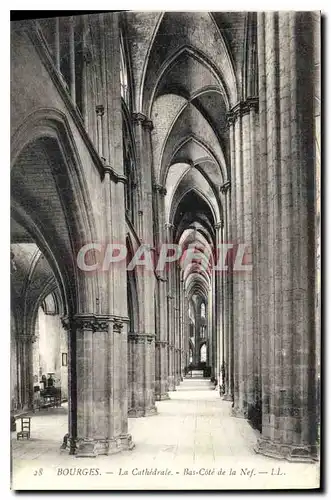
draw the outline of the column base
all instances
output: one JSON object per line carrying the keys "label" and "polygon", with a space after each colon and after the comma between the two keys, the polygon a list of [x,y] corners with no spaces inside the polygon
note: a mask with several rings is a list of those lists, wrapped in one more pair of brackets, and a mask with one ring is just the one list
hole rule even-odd
{"label": "column base", "polygon": [[225,401],[231,401],[231,402],[233,401],[233,397],[229,394],[224,394],[226,395],[223,395],[222,399]]}
{"label": "column base", "polygon": [[173,376],[171,377],[169,377],[168,386],[168,391],[176,391],[176,389],[175,380]]}
{"label": "column base", "polygon": [[156,401],[169,400],[170,400],[170,397],[168,393],[164,393],[160,395],[158,394],[156,394],[155,397]]}
{"label": "column base", "polygon": [[157,410],[155,406],[153,406],[153,407],[145,409],[138,408],[136,409],[130,409],[128,412],[128,417],[131,418],[136,418],[152,416],[157,414]]}
{"label": "column base", "polygon": [[248,419],[247,410],[240,408],[233,407],[232,410],[232,416],[237,418],[241,418]]}
{"label": "column base", "polygon": [[259,438],[258,442],[254,449],[255,452],[272,458],[280,459],[284,459],[291,462],[315,463],[318,459],[318,446],[302,445],[289,445],[281,443],[276,443],[267,439],[263,438]]}
{"label": "column base", "polygon": [[125,450],[132,450],[135,446],[133,442],[130,434],[125,434],[112,439],[100,439],[90,440],[78,439],[76,443],[76,457],[95,457],[99,455],[109,455],[113,454],[118,453]]}

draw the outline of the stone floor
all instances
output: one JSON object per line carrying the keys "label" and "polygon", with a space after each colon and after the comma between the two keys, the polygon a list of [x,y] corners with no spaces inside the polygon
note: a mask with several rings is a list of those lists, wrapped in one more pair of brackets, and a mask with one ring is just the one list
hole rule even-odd
{"label": "stone floor", "polygon": [[271,459],[256,454],[253,449],[259,434],[243,419],[237,419],[231,416],[231,403],[222,400],[209,382],[185,379],[177,391],[170,393],[170,400],[157,403],[158,414],[154,416],[129,420],[129,431],[133,437],[135,449],[114,455],[91,458],[76,458],[59,449],[62,439],[67,430],[67,407],[44,410],[35,414],[31,422],[31,439],[16,441],[16,434],[12,433],[12,488],[17,490],[30,489],[176,489],[192,489],[309,488],[318,487],[319,464],[296,464]]}

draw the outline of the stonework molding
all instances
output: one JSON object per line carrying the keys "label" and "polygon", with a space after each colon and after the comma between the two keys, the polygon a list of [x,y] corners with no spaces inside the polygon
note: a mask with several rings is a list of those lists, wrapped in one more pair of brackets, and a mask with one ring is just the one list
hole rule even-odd
{"label": "stonework molding", "polygon": [[129,318],[125,317],[120,317],[109,315],[81,314],[76,314],[72,319],[66,316],[61,318],[62,325],[65,330],[69,330],[72,328],[78,328],[84,330],[88,330],[94,332],[108,332],[109,325],[112,323],[114,331],[121,332],[124,326],[124,323],[129,323]]}
{"label": "stonework molding", "polygon": [[61,323],[63,328],[67,331],[70,329],[70,323],[71,325],[70,318],[67,316],[65,316],[61,318]]}
{"label": "stonework molding", "polygon": [[259,438],[259,439],[255,448],[255,452],[273,458],[281,459],[285,459],[291,462],[302,462],[313,463],[317,461],[318,457],[317,446],[303,445],[289,445],[287,444],[274,442],[264,438]]}
{"label": "stonework molding", "polygon": [[153,189],[156,193],[157,192],[162,196],[166,196],[167,192],[166,188],[163,186],[159,184],[155,184],[153,185]]}
{"label": "stonework molding", "polygon": [[170,398],[169,394],[166,391],[165,393],[159,394],[155,394],[155,399],[156,401],[169,400]]}
{"label": "stonework molding", "polygon": [[134,124],[139,124],[143,127],[147,129],[152,130],[153,128],[153,123],[147,116],[142,113],[138,112],[139,113],[133,113],[132,115],[132,119]]}
{"label": "stonework molding", "polygon": [[137,333],[139,334],[133,333],[129,333],[128,336],[128,341],[132,342],[130,343],[141,344],[150,344],[154,342],[155,342],[155,335],[153,334],[149,334]]}
{"label": "stonework molding", "polygon": [[154,273],[157,280],[163,282],[168,282],[168,279],[163,277],[164,276],[162,276],[155,272],[156,273]]}
{"label": "stonework molding", "polygon": [[76,444],[76,453],[75,453],[77,457],[95,457],[99,455],[108,455],[116,453],[123,450],[131,450],[134,448],[134,444],[132,441],[132,436],[129,434],[125,434],[111,439],[77,439]]}
{"label": "stonework molding", "polygon": [[220,189],[221,193],[226,194],[231,188],[231,181],[229,180],[224,183],[224,184],[220,186]]}
{"label": "stonework molding", "polygon": [[97,116],[103,116],[104,114],[104,106],[102,105],[97,105],[96,108],[96,112]]}
{"label": "stonework molding", "polygon": [[111,180],[115,182],[116,183],[122,182],[124,184],[128,183],[127,182],[127,178],[125,175],[117,173],[110,165],[106,165],[105,163],[104,168],[104,176],[107,174],[109,174]]}
{"label": "stonework molding", "polygon": [[248,411],[246,410],[244,410],[234,407],[232,409],[232,415],[233,417],[247,419],[248,417]]}
{"label": "stonework molding", "polygon": [[76,328],[84,330],[88,330],[94,332],[108,332],[109,322],[110,319],[109,316],[103,315],[90,315],[75,315],[73,319]]}
{"label": "stonework molding", "polygon": [[132,114],[132,119],[134,123],[143,123],[148,118],[143,113],[137,112]]}
{"label": "stonework molding", "polygon": [[157,415],[157,410],[155,406],[148,408],[132,408],[128,410],[128,417],[133,418],[145,417],[150,416]]}
{"label": "stonework molding", "polygon": [[18,342],[22,343],[23,344],[31,344],[37,341],[37,336],[33,334],[21,334],[16,337]]}
{"label": "stonework molding", "polygon": [[157,346],[166,347],[169,343],[168,341],[160,340],[156,340],[155,343]]}
{"label": "stonework molding", "polygon": [[147,119],[142,123],[143,127],[151,131],[154,128],[152,120],[148,119]]}
{"label": "stonework molding", "polygon": [[250,109],[254,109],[257,113],[259,105],[259,101],[258,98],[252,97],[247,99],[245,100],[247,101],[241,101],[236,104],[229,112],[227,115],[227,121],[229,126],[230,126],[235,123],[238,118],[246,114],[250,113]]}
{"label": "stonework molding", "polygon": [[215,224],[214,226],[215,230],[222,229],[224,226],[224,222],[222,219],[221,221]]}
{"label": "stonework molding", "polygon": [[110,319],[110,320],[113,324],[113,331],[115,331],[119,333],[121,333],[125,323],[128,324],[130,320],[129,319],[128,317],[111,316]]}

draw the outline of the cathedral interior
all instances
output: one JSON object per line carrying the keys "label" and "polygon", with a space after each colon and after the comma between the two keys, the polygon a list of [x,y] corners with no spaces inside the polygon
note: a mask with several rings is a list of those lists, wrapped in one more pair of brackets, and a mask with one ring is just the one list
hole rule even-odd
{"label": "cathedral interior", "polygon": [[[315,462],[319,458],[320,330],[320,155],[320,13],[311,12],[139,12],[122,11],[11,22],[11,426],[22,414],[37,415],[42,406],[52,412],[63,410],[66,423],[57,447],[76,457],[94,457],[133,449],[136,435],[129,432],[130,419],[158,419],[158,408],[165,408],[186,384],[207,384],[210,395],[228,408],[232,419],[250,423],[256,433],[255,453],[296,462]],[[126,266],[144,244],[145,258],[157,259],[163,244],[186,251],[193,246],[198,253],[187,266],[182,259],[172,260],[165,269]],[[105,267],[94,245],[118,244],[126,248],[127,258]],[[244,270],[234,269],[235,249],[245,247]],[[226,256],[226,267],[218,268],[217,249],[233,246]],[[77,266],[77,257],[86,244],[86,271]]]}

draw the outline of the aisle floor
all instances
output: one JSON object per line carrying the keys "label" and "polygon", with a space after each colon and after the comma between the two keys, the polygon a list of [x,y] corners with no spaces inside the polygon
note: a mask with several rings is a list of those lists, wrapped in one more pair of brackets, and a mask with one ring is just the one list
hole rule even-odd
{"label": "aisle floor", "polygon": [[246,420],[231,417],[231,402],[223,401],[209,383],[185,380],[176,391],[170,392],[170,399],[156,403],[158,412],[155,416],[133,419],[129,418],[129,429],[136,447],[131,451],[125,451],[115,455],[92,458],[77,458],[60,449],[63,436],[67,431],[68,419],[66,406],[44,410],[33,415],[31,423],[31,439],[16,441],[16,433],[12,433],[12,454],[13,488],[18,489],[77,489],[93,488],[98,489],[192,489],[199,488],[215,489],[265,487],[298,487],[302,485],[318,487],[318,464],[295,464],[269,458],[256,454],[254,449],[259,433],[252,428]]}

